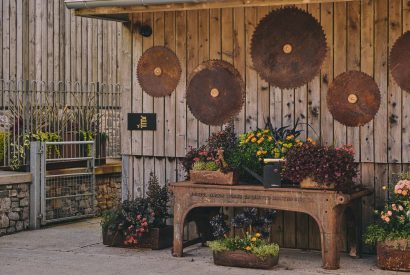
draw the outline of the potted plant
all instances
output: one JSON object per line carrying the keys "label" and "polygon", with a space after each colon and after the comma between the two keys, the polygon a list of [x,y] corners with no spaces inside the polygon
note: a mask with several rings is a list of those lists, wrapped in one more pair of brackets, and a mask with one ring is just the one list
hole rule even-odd
{"label": "potted plant", "polygon": [[365,243],[370,244],[377,244],[377,264],[379,268],[383,269],[399,271],[410,271],[410,173],[399,175],[399,181],[390,189],[389,198],[383,209],[375,211],[376,219],[375,223],[368,227],[365,236]]}
{"label": "potted plant", "polygon": [[168,212],[169,194],[166,186],[160,187],[156,176],[151,173],[150,176],[147,198],[138,198],[132,201],[124,201],[118,208],[109,210],[103,213],[101,225],[102,227],[103,241],[104,245],[124,247],[135,247],[156,249],[160,249],[172,246],[173,227],[165,223],[170,216]]}
{"label": "potted plant", "polygon": [[233,228],[240,232],[240,236],[230,237],[227,235],[231,228],[225,223],[224,215],[220,214],[214,217],[211,221],[214,235],[216,239],[207,243],[209,247],[213,252],[213,257],[215,265],[265,269],[270,269],[278,264],[279,256],[279,246],[270,241],[269,229],[276,214],[276,211],[267,211],[263,214],[259,216],[256,208],[246,208],[243,212],[235,216],[231,222]]}
{"label": "potted plant", "polygon": [[190,181],[194,183],[216,184],[227,185],[232,185],[237,184],[236,168],[232,160],[232,157],[237,145],[237,138],[233,130],[233,125],[228,125],[225,129],[217,133],[212,134],[207,141],[205,145],[199,148],[192,148],[187,154],[183,161],[184,169],[188,172]]}
{"label": "potted plant", "polygon": [[283,172],[284,177],[294,182],[300,182],[301,188],[318,189],[334,189],[346,192],[350,191],[354,185],[353,179],[357,176],[358,165],[354,162],[354,152],[351,145],[345,145],[340,147],[326,146],[319,145],[309,139],[308,142],[292,147],[287,154]]}

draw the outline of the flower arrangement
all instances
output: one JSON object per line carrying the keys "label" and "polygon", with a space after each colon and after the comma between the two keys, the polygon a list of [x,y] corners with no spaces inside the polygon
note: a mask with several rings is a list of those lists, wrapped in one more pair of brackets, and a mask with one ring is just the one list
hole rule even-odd
{"label": "flower arrangement", "polygon": [[143,236],[153,228],[161,228],[166,226],[166,219],[170,217],[168,210],[169,195],[167,186],[160,187],[157,177],[152,172],[150,175],[148,191],[146,198],[139,198],[130,201],[126,200],[117,208],[103,212],[101,225],[104,232],[110,231],[114,235],[113,240],[123,240],[123,245],[137,245]]}
{"label": "flower arrangement", "polygon": [[286,161],[284,166],[283,177],[294,182],[300,182],[307,178],[310,178],[322,186],[335,185],[335,189],[343,191],[349,191],[354,185],[353,179],[357,176],[358,168],[357,164],[354,161],[354,151],[351,145],[346,145],[339,147],[325,146],[319,145],[309,139],[307,142],[293,147],[289,150],[286,157]]}
{"label": "flower arrangement", "polygon": [[410,173],[404,173],[399,175],[399,180],[389,191],[388,188],[384,187],[385,190],[388,190],[390,195],[388,200],[384,207],[384,209],[375,211],[375,223],[369,226],[365,235],[365,242],[368,244],[374,244],[378,242],[389,240],[396,240],[405,239],[410,240]]}
{"label": "flower arrangement", "polygon": [[245,208],[242,213],[237,214],[231,221],[232,228],[239,230],[241,232],[241,236],[229,237],[227,235],[231,228],[226,224],[224,215],[220,214],[211,219],[211,224],[214,236],[216,240],[208,242],[208,245],[212,251],[216,252],[231,251],[241,251],[255,255],[259,258],[264,258],[270,256],[277,256],[279,252],[279,245],[270,242],[270,236],[269,229],[276,216],[276,211],[265,210],[260,216],[256,208]]}
{"label": "flower arrangement", "polygon": [[235,170],[236,168],[232,159],[233,154],[236,149],[238,144],[237,137],[233,129],[233,125],[229,124],[224,130],[212,134],[208,139],[205,145],[198,148],[190,148],[182,162],[184,168],[188,173],[190,170],[203,171],[216,171],[227,172]]}

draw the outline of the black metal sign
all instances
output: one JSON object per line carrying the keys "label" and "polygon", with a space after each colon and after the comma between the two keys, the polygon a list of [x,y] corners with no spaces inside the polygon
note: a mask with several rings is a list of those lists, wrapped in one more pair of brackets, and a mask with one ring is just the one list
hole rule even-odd
{"label": "black metal sign", "polygon": [[156,114],[154,113],[128,113],[128,130],[156,130]]}

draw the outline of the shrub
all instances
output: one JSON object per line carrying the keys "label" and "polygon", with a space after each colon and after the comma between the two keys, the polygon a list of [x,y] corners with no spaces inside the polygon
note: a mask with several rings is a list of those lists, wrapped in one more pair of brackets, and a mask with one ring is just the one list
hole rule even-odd
{"label": "shrub", "polygon": [[338,148],[318,145],[311,142],[307,142],[293,147],[292,147],[287,154],[283,174],[284,178],[288,179],[294,182],[300,182],[304,179],[309,177],[318,183],[324,185],[335,184],[336,190],[349,191],[354,186],[353,180],[357,175],[358,166],[354,161],[354,152],[351,146],[343,146]]}
{"label": "shrub", "polygon": [[10,137],[9,133],[4,132],[0,132],[0,164],[2,164],[5,157],[7,155],[8,149],[9,135]]}

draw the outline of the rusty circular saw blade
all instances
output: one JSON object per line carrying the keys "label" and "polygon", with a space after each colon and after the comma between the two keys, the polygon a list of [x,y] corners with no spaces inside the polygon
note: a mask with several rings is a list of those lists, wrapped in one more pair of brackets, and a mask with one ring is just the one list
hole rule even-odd
{"label": "rusty circular saw blade", "polygon": [[154,46],[145,51],[138,61],[137,74],[138,81],[145,92],[154,97],[161,97],[169,95],[175,90],[179,82],[182,70],[178,58],[174,52],[168,48],[161,46]]}
{"label": "rusty circular saw blade", "polygon": [[244,103],[245,95],[245,86],[242,78],[239,72],[228,62],[217,60],[210,60],[199,65],[192,73],[188,84],[186,96],[187,103],[190,110],[194,117],[205,124],[210,125],[221,125],[228,122],[240,112]]}
{"label": "rusty circular saw blade", "polygon": [[257,26],[252,37],[251,48],[251,55],[254,67],[261,77],[272,85],[282,89],[299,87],[307,83],[317,75],[326,56],[326,37],[320,23],[310,14],[300,9],[293,7],[288,7],[280,9],[274,10],[262,19]]}
{"label": "rusty circular saw blade", "polygon": [[338,122],[347,126],[354,127],[362,126],[371,121],[379,110],[381,99],[380,91],[378,86],[372,77],[362,72],[356,71],[348,71],[337,76],[331,84],[327,94],[327,102],[329,111]]}
{"label": "rusty circular saw blade", "polygon": [[410,92],[410,31],[408,31],[399,37],[393,46],[390,52],[390,67],[391,73],[394,79],[399,86],[405,91]]}

